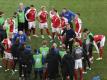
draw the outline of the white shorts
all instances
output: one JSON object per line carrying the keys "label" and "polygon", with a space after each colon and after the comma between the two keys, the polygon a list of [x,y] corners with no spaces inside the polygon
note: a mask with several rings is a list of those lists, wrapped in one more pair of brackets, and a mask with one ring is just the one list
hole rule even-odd
{"label": "white shorts", "polygon": [[100,42],[100,47],[104,47],[105,41],[105,35]]}
{"label": "white shorts", "polygon": [[12,54],[5,51],[4,52],[5,56],[3,57],[6,59],[13,59],[13,58]]}
{"label": "white shorts", "polygon": [[82,59],[77,59],[79,60],[75,60],[75,69],[83,68],[82,67]]}
{"label": "white shorts", "polygon": [[39,27],[40,29],[44,29],[48,28],[48,26],[47,22],[45,23],[39,23]]}
{"label": "white shorts", "polygon": [[56,28],[52,27],[52,32],[55,32],[60,33],[60,28]]}
{"label": "white shorts", "polygon": [[28,29],[35,28],[36,26],[36,25],[35,21],[31,22],[28,22]]}

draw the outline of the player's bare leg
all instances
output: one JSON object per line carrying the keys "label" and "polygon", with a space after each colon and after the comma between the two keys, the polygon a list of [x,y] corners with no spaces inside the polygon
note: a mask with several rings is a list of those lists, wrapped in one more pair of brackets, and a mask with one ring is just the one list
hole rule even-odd
{"label": "player's bare leg", "polygon": [[47,32],[49,38],[52,39],[51,34],[50,36],[50,32],[48,28],[46,28],[46,32]]}
{"label": "player's bare leg", "polygon": [[36,35],[36,28],[32,28],[33,32],[33,36],[38,37],[38,35]]}

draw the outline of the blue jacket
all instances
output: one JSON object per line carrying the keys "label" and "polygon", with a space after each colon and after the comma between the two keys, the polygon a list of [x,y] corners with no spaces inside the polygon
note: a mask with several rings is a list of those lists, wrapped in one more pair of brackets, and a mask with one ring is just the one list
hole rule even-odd
{"label": "blue jacket", "polygon": [[19,39],[19,43],[22,44],[26,42],[27,38],[26,34],[24,33],[21,35],[18,34],[20,33],[16,33],[13,38],[13,43],[17,40],[15,39]]}
{"label": "blue jacket", "polygon": [[71,22],[75,16],[75,14],[71,11],[69,10],[64,13],[62,13],[62,17],[63,16],[68,19],[68,22]]}

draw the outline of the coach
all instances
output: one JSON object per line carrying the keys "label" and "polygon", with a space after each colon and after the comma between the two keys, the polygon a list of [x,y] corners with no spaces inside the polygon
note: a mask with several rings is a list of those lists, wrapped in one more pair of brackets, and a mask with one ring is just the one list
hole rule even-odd
{"label": "coach", "polygon": [[62,16],[63,16],[68,19],[68,23],[69,23],[72,28],[73,26],[73,22],[72,24],[74,17],[75,19],[75,15],[72,11],[65,9],[67,8],[63,8],[62,12]]}

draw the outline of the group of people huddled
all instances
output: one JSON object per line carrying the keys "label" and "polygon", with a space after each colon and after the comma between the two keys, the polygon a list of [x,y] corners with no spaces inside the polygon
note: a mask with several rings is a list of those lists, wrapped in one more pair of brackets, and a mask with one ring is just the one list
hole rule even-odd
{"label": "group of people huddled", "polygon": [[[48,13],[45,6],[42,6],[39,12],[38,13],[36,9],[33,4],[28,7],[24,6],[23,3],[20,3],[18,8],[16,12],[14,12],[13,16],[9,18],[5,19],[4,18],[4,14],[1,10],[0,13],[0,52],[2,59],[2,69],[6,70],[4,71],[6,72],[11,70],[13,75],[17,71],[19,72],[19,80],[32,80],[31,77],[32,71],[34,71],[34,80],[38,80],[38,74],[40,79],[41,80],[69,80],[84,80],[83,74],[87,74],[87,69],[91,71],[91,63],[92,65],[94,59],[93,52],[93,48],[94,46],[98,54],[98,58],[95,60],[102,60],[103,58],[103,52],[105,41],[105,36],[100,34],[93,35],[91,31],[86,28],[83,29],[82,22],[80,18],[80,13],[74,13],[71,11],[65,8],[63,8],[61,13],[59,15],[58,11],[54,8]],[[32,49],[31,45],[27,45],[27,41],[32,41],[32,35],[36,38],[41,38],[43,39],[41,47],[33,50]],[[45,30],[50,40],[50,41],[46,40],[46,39],[43,32]],[[49,19],[51,23],[51,27],[52,31],[50,31],[48,21]],[[40,30],[40,32],[41,36],[38,36],[36,32],[38,31],[36,30]],[[38,23],[39,25],[39,29],[37,29],[38,25],[35,24]],[[52,43],[51,47],[48,43]],[[78,76],[78,71],[80,74],[79,78]],[[16,65],[18,65],[18,70],[17,70]],[[35,47],[37,42],[35,41]]]}

